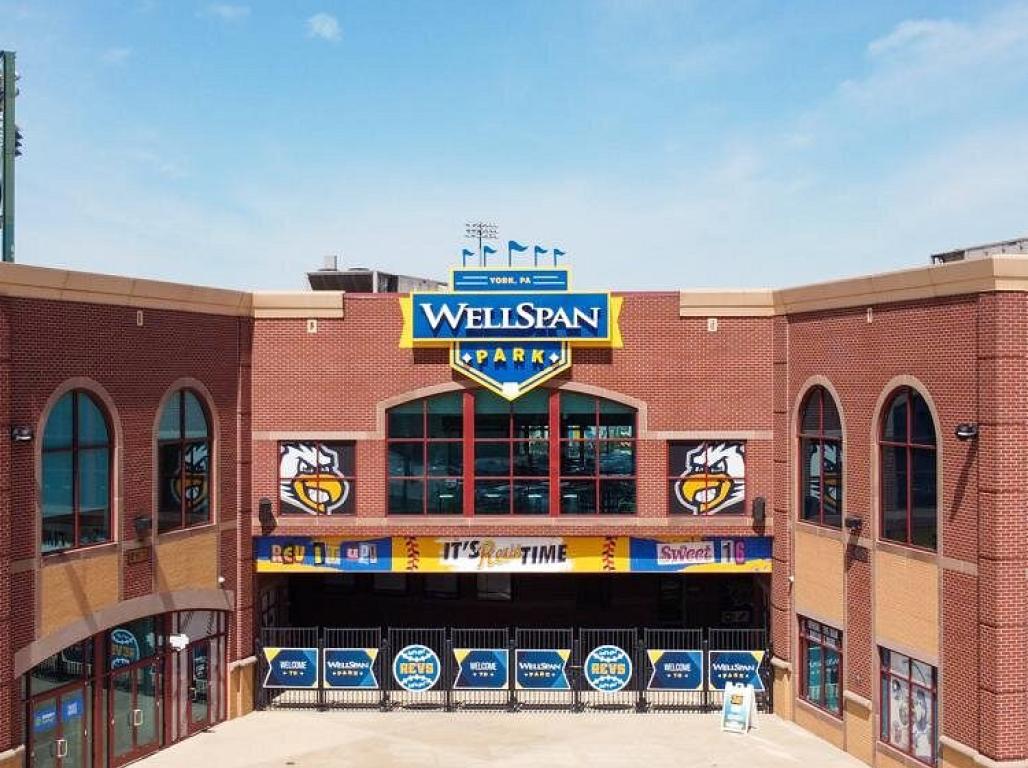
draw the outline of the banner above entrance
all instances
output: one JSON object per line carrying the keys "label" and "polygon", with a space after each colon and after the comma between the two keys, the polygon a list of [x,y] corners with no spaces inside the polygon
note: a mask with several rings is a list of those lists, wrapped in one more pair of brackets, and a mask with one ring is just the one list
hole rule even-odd
{"label": "banner above entrance", "polygon": [[336,536],[272,536],[254,538],[255,567],[258,573],[408,572],[413,573],[682,573],[769,573],[771,569],[771,539],[767,537],[683,537],[654,539],[623,536],[574,537],[568,536],[427,537],[418,536],[353,539]]}
{"label": "banner above entrance", "polygon": [[464,269],[452,271],[451,292],[413,293],[400,299],[404,322],[400,347],[449,347],[452,368],[511,401],[570,367],[573,346],[622,347],[618,318],[623,300],[604,292],[571,292],[569,272],[566,268]]}

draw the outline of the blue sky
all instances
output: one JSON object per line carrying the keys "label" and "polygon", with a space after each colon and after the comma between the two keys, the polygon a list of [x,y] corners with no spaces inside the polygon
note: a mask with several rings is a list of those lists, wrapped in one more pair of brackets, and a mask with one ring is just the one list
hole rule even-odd
{"label": "blue sky", "polygon": [[16,49],[22,81],[17,113],[26,144],[18,165],[18,262],[243,288],[288,289],[304,286],[303,273],[336,252],[344,263],[441,277],[461,252],[465,219],[497,221],[501,238],[564,248],[580,286],[632,289],[783,286],[924,264],[933,251],[1028,234],[1028,2],[664,2],[657,0],[498,2],[305,2],[142,0],[91,2],[0,1],[0,47]]}

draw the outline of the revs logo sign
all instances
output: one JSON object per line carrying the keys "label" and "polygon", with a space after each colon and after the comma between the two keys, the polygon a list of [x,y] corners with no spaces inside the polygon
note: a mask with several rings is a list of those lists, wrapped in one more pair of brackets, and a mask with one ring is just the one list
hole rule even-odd
{"label": "revs logo sign", "polygon": [[454,270],[450,292],[414,293],[400,299],[405,324],[400,347],[449,347],[452,368],[511,401],[570,367],[573,347],[622,347],[618,323],[621,299],[604,292],[569,292],[569,271],[561,268],[503,269],[479,268]]}

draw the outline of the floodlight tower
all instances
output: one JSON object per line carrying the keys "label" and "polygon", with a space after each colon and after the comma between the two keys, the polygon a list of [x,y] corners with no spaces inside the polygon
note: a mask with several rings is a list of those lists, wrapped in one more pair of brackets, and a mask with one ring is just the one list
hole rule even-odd
{"label": "floodlight tower", "polygon": [[484,266],[483,241],[497,240],[498,234],[498,229],[496,224],[479,221],[466,223],[466,237],[472,239],[477,239],[478,244],[479,266]]}
{"label": "floodlight tower", "polygon": [[2,235],[0,242],[0,252],[3,262],[14,262],[14,234],[15,230],[14,209],[14,174],[15,158],[21,155],[21,134],[15,123],[15,98],[17,94],[15,64],[15,53],[8,51],[0,51],[0,64],[2,68],[0,75],[0,121],[2,125],[0,132],[0,209],[0,231]]}

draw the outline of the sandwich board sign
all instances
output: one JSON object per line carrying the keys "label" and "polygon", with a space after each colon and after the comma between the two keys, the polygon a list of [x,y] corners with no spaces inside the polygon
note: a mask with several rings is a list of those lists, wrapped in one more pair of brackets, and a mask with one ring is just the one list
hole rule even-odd
{"label": "sandwich board sign", "polygon": [[729,682],[725,684],[723,704],[721,715],[721,730],[736,733],[747,733],[749,729],[757,727],[756,720],[755,688],[751,685],[738,684]]}

